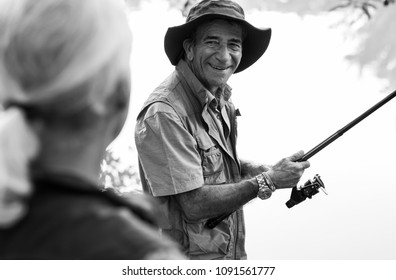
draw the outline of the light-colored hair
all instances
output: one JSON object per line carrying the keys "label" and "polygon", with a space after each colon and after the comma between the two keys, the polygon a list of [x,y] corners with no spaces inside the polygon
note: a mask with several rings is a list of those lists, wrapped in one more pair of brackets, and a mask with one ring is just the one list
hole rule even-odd
{"label": "light-colored hair", "polygon": [[6,107],[14,105],[0,115],[0,227],[10,225],[22,215],[24,210],[16,198],[28,195],[30,189],[27,167],[30,161],[37,155],[40,143],[26,116],[26,112],[31,110],[52,118],[62,117],[62,122],[76,115],[83,117],[104,112],[106,103],[122,78],[129,79],[130,31],[121,0],[0,0],[0,103]]}

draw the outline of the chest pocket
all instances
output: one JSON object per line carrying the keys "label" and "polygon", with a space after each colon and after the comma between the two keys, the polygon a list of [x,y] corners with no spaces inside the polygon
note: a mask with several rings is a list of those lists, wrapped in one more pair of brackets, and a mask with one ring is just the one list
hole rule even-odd
{"label": "chest pocket", "polygon": [[201,162],[205,184],[222,184],[226,182],[225,170],[224,161],[224,157],[220,148],[211,138],[207,133],[203,132],[204,133],[199,133],[196,137],[198,147],[202,161]]}

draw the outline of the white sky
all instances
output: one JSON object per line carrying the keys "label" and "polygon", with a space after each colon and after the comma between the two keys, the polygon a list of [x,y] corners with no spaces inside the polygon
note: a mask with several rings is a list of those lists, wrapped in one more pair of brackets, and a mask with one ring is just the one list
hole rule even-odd
{"label": "white sky", "polygon": [[[396,259],[395,225],[396,197],[395,157],[396,153],[396,100],[393,100],[311,159],[311,168],[307,170],[302,179],[301,184],[317,174],[321,175],[329,195],[319,193],[312,199],[290,209],[284,205],[290,195],[290,190],[279,190],[267,201],[255,200],[246,206],[247,250],[249,259],[307,260],[312,259]],[[292,14],[247,12],[247,19],[256,26],[269,26],[273,28],[273,36],[269,49],[254,66],[232,77],[229,82],[233,89],[233,102],[243,115],[239,119],[239,155],[244,158],[271,164],[301,149],[307,151],[332,134],[386,96],[387,92],[382,91],[384,84],[365,71],[360,75],[358,70],[342,58],[351,45],[344,41],[341,30],[329,28],[336,19],[327,15],[301,18]],[[163,50],[163,38],[167,27],[182,24],[184,20],[178,11],[172,11],[157,3],[131,14],[131,23],[134,39],[132,60],[133,92],[129,119],[123,133],[115,143],[115,147],[121,149],[134,142],[133,129],[137,112],[150,92],[173,70]],[[132,161],[137,161],[134,154]]]}

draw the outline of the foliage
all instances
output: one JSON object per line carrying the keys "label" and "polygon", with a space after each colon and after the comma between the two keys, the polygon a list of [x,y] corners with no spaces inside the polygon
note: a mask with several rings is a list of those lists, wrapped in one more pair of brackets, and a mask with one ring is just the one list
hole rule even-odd
{"label": "foliage", "polygon": [[396,27],[396,23],[395,19],[396,13],[395,4],[392,9],[386,8],[381,8],[376,11],[376,15],[368,22],[358,29],[357,34],[359,42],[356,52],[346,57],[351,61],[360,65],[362,69],[367,66],[372,67],[378,77],[388,81],[388,86],[394,89],[396,86],[396,42],[394,38]]}
{"label": "foliage", "polygon": [[358,16],[349,20],[352,24],[356,22],[363,18],[365,18],[368,20],[372,19],[378,9],[389,6],[389,4],[393,4],[396,0],[342,0],[329,11],[344,10],[342,11],[348,10],[354,12]]}
{"label": "foliage", "polygon": [[[101,167],[101,173],[99,178],[102,185],[103,185],[107,188],[113,188],[120,192],[140,191],[140,180],[138,170],[132,163],[127,164],[122,161],[120,156],[112,149],[108,149],[105,154],[105,157],[102,162]],[[132,154],[134,153],[134,149],[129,145],[129,153]]]}
{"label": "foliage", "polygon": [[[342,15],[342,19],[338,23],[347,26],[345,36],[355,42],[356,48],[352,53],[346,53],[345,55],[351,62],[360,66],[362,70],[369,68],[390,87],[396,87],[396,40],[393,39],[396,28],[396,7],[395,0],[306,0],[302,1],[290,0],[234,0],[244,7],[245,11],[256,9],[267,11],[277,11],[289,13],[295,13],[301,16],[331,13]],[[168,0],[169,8],[179,9],[185,16],[192,4],[198,2],[198,0]],[[124,1],[134,2],[155,1],[153,0],[126,0]]]}
{"label": "foliage", "polygon": [[[336,12],[341,13],[343,18],[341,22],[347,27],[345,36],[355,41],[356,50],[346,55],[347,59],[360,66],[362,70],[369,68],[391,88],[396,88],[396,41],[393,39],[396,28],[396,9],[395,0],[307,0],[305,1],[271,0],[262,1],[261,7],[270,10],[278,10],[290,12],[294,12],[300,15],[321,13],[326,12]],[[248,2],[258,2],[253,0],[244,0]]]}
{"label": "foliage", "polygon": [[[189,9],[194,3],[198,2],[198,0],[165,0],[167,1],[170,8],[175,8],[181,10],[183,13]],[[144,2],[148,2],[159,1],[157,0],[125,0],[125,1],[127,5],[130,9],[138,9],[142,7],[142,3]]]}

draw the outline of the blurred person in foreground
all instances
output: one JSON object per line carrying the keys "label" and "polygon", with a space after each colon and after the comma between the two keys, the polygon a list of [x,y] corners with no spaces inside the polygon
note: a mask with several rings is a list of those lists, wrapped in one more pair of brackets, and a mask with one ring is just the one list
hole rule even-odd
{"label": "blurred person in foreground", "polygon": [[[191,8],[185,24],[169,28],[165,36],[165,52],[176,69],[149,97],[138,116],[135,137],[139,158],[141,176],[144,190],[159,200],[167,219],[163,221],[162,230],[179,243],[190,259],[246,259],[244,214],[242,206],[255,198],[268,199],[275,190],[296,186],[305,169],[309,167],[309,162],[296,162],[304,155],[301,151],[281,160],[274,165],[257,164],[239,159],[236,151],[237,129],[236,119],[240,114],[231,101],[231,89],[227,82],[231,75],[245,70],[259,59],[268,47],[271,34],[271,29],[259,29],[246,22],[243,9],[233,1],[223,1],[205,0]],[[265,130],[265,120],[251,125],[254,129],[271,138],[270,133]],[[262,222],[269,213],[262,213]],[[267,105],[263,104],[263,111]]]}
{"label": "blurred person in foreground", "polygon": [[0,116],[0,259],[179,259],[184,258],[173,241],[160,239],[158,228],[154,225],[157,213],[151,213],[153,206],[142,197],[122,197],[110,190],[103,190],[98,183],[101,162],[106,148],[119,133],[124,124],[128,111],[130,92],[130,76],[129,63],[131,36],[127,20],[121,2],[112,0],[0,0],[0,101],[5,110]]}

